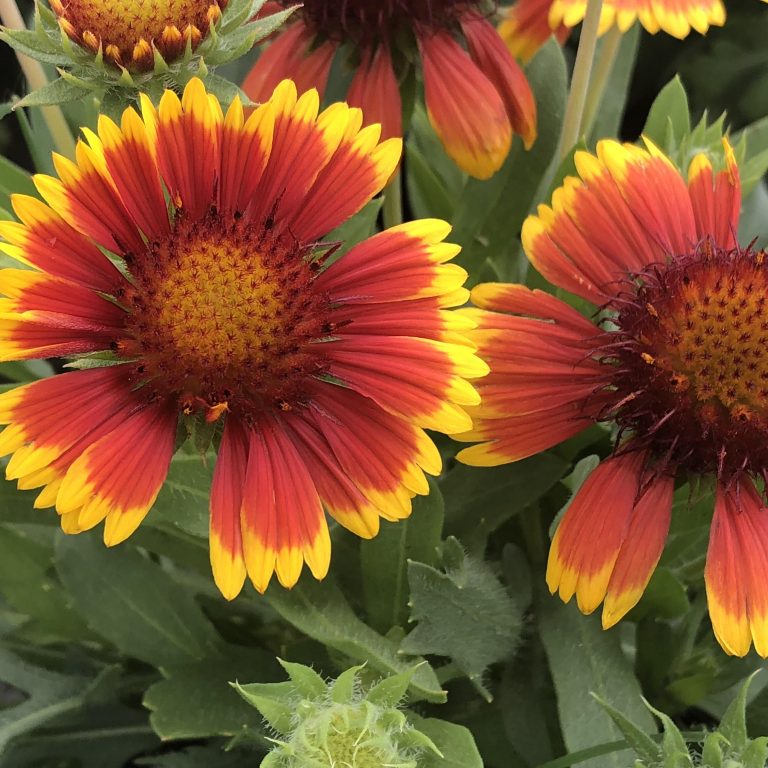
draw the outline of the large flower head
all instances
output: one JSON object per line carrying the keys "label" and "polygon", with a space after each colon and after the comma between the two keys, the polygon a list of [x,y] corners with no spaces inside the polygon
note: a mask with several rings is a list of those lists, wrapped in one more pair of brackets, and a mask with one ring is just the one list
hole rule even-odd
{"label": "large flower head", "polygon": [[23,488],[42,488],[35,506],[56,506],[65,532],[79,532],[105,521],[104,538],[109,546],[127,538],[144,519],[163,483],[176,447],[180,416],[217,427],[221,435],[211,494],[210,547],[215,580],[226,597],[235,597],[247,576],[263,592],[275,570],[282,585],[295,584],[305,561],[316,578],[324,576],[329,566],[330,540],[323,507],[343,525],[365,538],[377,534],[380,516],[393,521],[409,515],[412,496],[429,492],[424,473],[440,472],[440,457],[423,428],[459,432],[471,423],[463,407],[479,400],[467,379],[487,371],[464,336],[468,323],[446,309],[466,300],[463,269],[447,263],[459,248],[442,242],[450,227],[434,219],[415,222],[379,233],[328,264],[338,245],[322,239],[379,191],[398,164],[401,144],[396,138],[379,143],[379,126],[362,127],[361,111],[338,102],[319,114],[316,90],[298,96],[293,82],[285,81],[247,120],[237,99],[226,112],[195,78],[180,99],[167,90],[157,109],[144,97],[141,114],[126,109],[120,127],[105,116],[78,146],[76,163],[56,156],[57,177],[37,176],[35,185],[46,202],[19,195],[12,202],[22,223],[0,223],[4,251],[31,268],[0,271],[3,312],[0,322],[0,356],[4,360],[92,354],[84,367],[0,395],[0,452],[12,455],[6,473]]}
{"label": "large flower head", "polygon": [[343,43],[355,71],[347,96],[349,103],[362,108],[367,121],[380,122],[386,137],[401,135],[403,112],[399,85],[408,79],[413,60],[419,62],[428,114],[448,153],[461,168],[477,178],[488,178],[496,172],[508,154],[513,133],[519,134],[528,148],[536,138],[536,109],[531,86],[476,0],[305,0],[297,21],[289,26],[263,54],[243,84],[244,91],[257,102],[266,97],[277,82],[288,74],[304,85],[324,91],[332,61]]}
{"label": "large flower head", "polygon": [[475,428],[461,438],[482,441],[458,454],[469,465],[495,465],[517,460],[553,446],[599,420],[616,424],[616,452],[590,475],[569,506],[552,543],[547,573],[548,586],[566,601],[575,595],[582,611],[591,613],[603,601],[603,625],[612,626],[638,601],[660,557],[669,526],[675,476],[715,477],[717,490],[705,576],[712,624],[725,650],[743,656],[753,642],[763,657],[768,653],[768,509],[759,491],[768,473],[768,364],[764,353],[768,330],[768,263],[764,253],[740,247],[735,240],[741,201],[739,174],[732,151],[726,142],[725,167],[717,173],[706,155],[697,155],[690,165],[687,184],[670,160],[648,141],[646,149],[605,140],[598,144],[596,157],[583,151],[575,154],[579,178],[570,177],[523,227],[523,245],[533,265],[552,283],[603,308],[597,325],[560,299],[519,285],[484,284],[471,294],[478,309],[468,311],[480,328],[471,334],[493,372],[479,385],[483,401],[475,411]]}
{"label": "large flower head", "polygon": [[[621,34],[629,30],[637,20],[651,35],[661,31],[679,39],[687,37],[694,30],[705,35],[710,26],[722,26],[725,22],[726,13],[722,0],[603,0],[599,29],[600,35],[615,27]],[[499,27],[499,33],[508,45],[513,54],[525,60],[529,59],[553,33],[562,44],[571,30],[585,19],[587,0],[518,0],[509,9],[504,20]]]}

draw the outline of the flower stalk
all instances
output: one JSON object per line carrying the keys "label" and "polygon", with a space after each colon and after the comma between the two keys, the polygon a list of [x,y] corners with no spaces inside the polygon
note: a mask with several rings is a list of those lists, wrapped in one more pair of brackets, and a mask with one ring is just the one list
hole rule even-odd
{"label": "flower stalk", "polygon": [[560,161],[564,160],[583,132],[585,108],[597,43],[599,26],[603,0],[588,0],[586,14],[583,25],[573,72],[570,91],[565,113],[563,126],[557,154]]}

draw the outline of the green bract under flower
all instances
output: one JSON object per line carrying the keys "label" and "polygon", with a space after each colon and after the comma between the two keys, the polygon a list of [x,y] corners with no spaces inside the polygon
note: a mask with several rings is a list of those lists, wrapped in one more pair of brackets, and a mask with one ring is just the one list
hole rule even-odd
{"label": "green bract under flower", "polygon": [[419,756],[429,751],[440,756],[440,752],[429,738],[410,724],[405,713],[397,707],[405,694],[414,670],[384,679],[366,690],[359,675],[363,667],[353,667],[328,683],[309,667],[280,661],[291,679],[288,683],[235,685],[242,697],[258,709],[276,733],[274,748],[260,765],[264,768],[417,768]]}
{"label": "green bract under flower", "polygon": [[[34,30],[12,30],[0,27],[0,38],[21,53],[57,68],[60,78],[20,100],[16,107],[39,106],[77,101],[88,94],[100,100],[102,112],[117,112],[143,92],[158,98],[166,87],[182,88],[193,76],[201,78],[209,91],[222,100],[231,101],[238,89],[233,83],[213,74],[212,70],[243,55],[285,22],[293,8],[255,19],[266,0],[244,0],[183,2],[167,6],[165,15],[152,13],[154,5],[149,3],[127,3],[145,10],[145,18],[137,18],[124,3],[105,3],[94,11],[95,3],[63,4],[55,0],[52,4],[57,13],[37,2]],[[178,6],[178,19],[171,13]]]}

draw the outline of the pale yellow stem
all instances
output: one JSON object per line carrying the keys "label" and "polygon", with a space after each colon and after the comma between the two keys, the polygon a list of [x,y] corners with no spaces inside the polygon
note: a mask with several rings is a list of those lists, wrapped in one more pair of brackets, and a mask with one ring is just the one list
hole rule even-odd
{"label": "pale yellow stem", "polygon": [[599,25],[603,0],[588,0],[572,77],[571,84],[557,156],[563,161],[582,134],[584,110],[598,36]]}
{"label": "pale yellow stem", "polygon": [[[75,143],[72,134],[60,107],[54,105],[41,107],[41,112],[52,137],[56,150],[65,156],[74,157],[75,149]],[[37,90],[49,83],[41,63],[17,51],[16,55],[28,85],[30,92]],[[25,30],[25,23],[15,0],[0,0],[0,22],[10,30]]]}
{"label": "pale yellow stem", "polygon": [[586,104],[582,124],[584,133],[589,135],[604,99],[606,88],[616,62],[623,37],[623,34],[615,24],[605,36],[594,66],[594,70],[588,91]]}

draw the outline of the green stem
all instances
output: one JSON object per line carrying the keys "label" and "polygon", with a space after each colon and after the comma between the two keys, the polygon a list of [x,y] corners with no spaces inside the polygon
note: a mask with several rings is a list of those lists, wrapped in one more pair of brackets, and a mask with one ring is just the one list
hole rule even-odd
{"label": "green stem", "polygon": [[385,190],[384,201],[382,211],[382,217],[385,228],[396,226],[403,222],[402,199],[402,177],[399,169],[392,178]]}
{"label": "green stem", "polygon": [[588,92],[582,123],[584,134],[589,137],[605,95],[605,91],[616,61],[622,41],[623,34],[615,24],[606,35],[595,62],[594,70]]}
{"label": "green stem", "polygon": [[[57,106],[45,106],[40,108],[44,120],[50,132],[56,150],[67,157],[74,158],[75,152],[75,141],[61,109]],[[22,70],[26,78],[30,92],[37,90],[48,84],[48,80],[42,65],[37,61],[16,51],[16,55]],[[0,0],[0,22],[10,30],[23,30],[27,28],[15,0]]]}
{"label": "green stem", "polygon": [[582,134],[582,124],[584,109],[596,47],[603,0],[588,0],[572,77],[571,84],[558,151],[558,157],[562,163]]}

